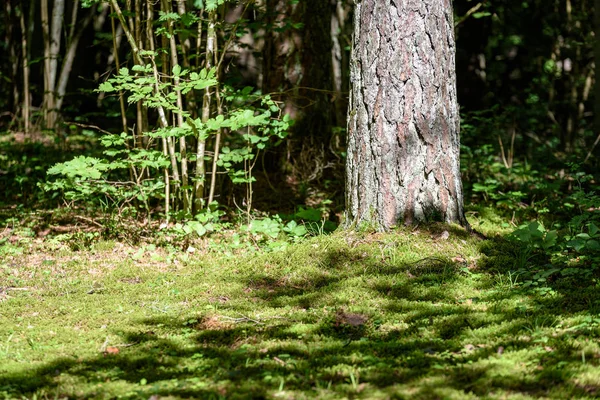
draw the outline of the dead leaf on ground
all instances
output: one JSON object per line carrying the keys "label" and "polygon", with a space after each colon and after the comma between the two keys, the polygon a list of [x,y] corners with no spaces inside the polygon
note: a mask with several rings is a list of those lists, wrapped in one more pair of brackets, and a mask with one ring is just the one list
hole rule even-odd
{"label": "dead leaf on ground", "polygon": [[136,276],[137,277],[125,278],[120,279],[121,282],[126,283],[133,284],[137,284],[142,283],[142,279],[141,278]]}
{"label": "dead leaf on ground", "polygon": [[231,323],[222,321],[216,316],[212,316],[207,318],[203,318],[195,327],[196,329],[203,330],[223,330],[231,328]]}
{"label": "dead leaf on ground", "polygon": [[577,384],[576,386],[587,393],[592,394],[596,394],[599,390],[600,392],[600,387],[595,385],[589,384],[586,385],[582,384]]}
{"label": "dead leaf on ground", "polygon": [[356,388],[356,392],[359,393],[363,391],[367,386],[367,383],[363,383],[359,384]]}
{"label": "dead leaf on ground", "polygon": [[208,300],[211,302],[215,302],[226,303],[230,300],[229,299],[227,296],[220,296],[216,298],[212,297]]}
{"label": "dead leaf on ground", "polygon": [[49,234],[51,233],[51,229],[45,229],[47,230],[38,231],[37,234],[38,237],[45,237]]}
{"label": "dead leaf on ground", "polygon": [[105,349],[104,354],[106,355],[108,354],[115,355],[120,353],[119,347],[109,346]]}
{"label": "dead leaf on ground", "polygon": [[349,325],[354,327],[358,327],[364,325],[368,321],[368,317],[360,314],[354,313],[346,313],[343,311],[338,311],[336,315],[336,325],[340,325],[344,324]]}
{"label": "dead leaf on ground", "polygon": [[471,351],[475,350],[475,346],[471,344],[468,344],[464,346],[464,348],[467,352],[471,352]]}
{"label": "dead leaf on ground", "polygon": [[275,361],[282,366],[285,366],[286,364],[286,362],[275,356],[274,358],[273,356],[274,361]]}

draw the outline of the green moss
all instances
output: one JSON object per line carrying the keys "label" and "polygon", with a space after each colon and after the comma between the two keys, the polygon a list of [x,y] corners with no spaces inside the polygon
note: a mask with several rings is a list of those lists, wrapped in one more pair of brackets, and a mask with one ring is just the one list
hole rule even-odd
{"label": "green moss", "polygon": [[557,287],[552,295],[518,290],[508,275],[520,252],[514,243],[498,238],[483,240],[459,227],[438,224],[426,229],[400,228],[390,233],[343,231],[291,245],[284,251],[229,258],[212,253],[178,254],[151,248],[142,253],[114,242],[95,243],[92,251],[58,251],[43,247],[34,249],[30,258],[10,251],[1,254],[0,282],[17,282],[20,290],[8,290],[0,300],[0,398],[148,398],[154,394],[164,398],[380,398],[443,399],[497,398],[594,398],[600,385],[597,339],[600,321],[580,305],[600,302],[598,291]]}

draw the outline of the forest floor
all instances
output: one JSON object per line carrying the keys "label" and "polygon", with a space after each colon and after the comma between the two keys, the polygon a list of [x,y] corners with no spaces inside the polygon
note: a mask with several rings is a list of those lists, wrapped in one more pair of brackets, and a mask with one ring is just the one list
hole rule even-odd
{"label": "forest floor", "polygon": [[113,241],[98,240],[76,250],[50,238],[21,237],[14,230],[0,248],[0,398],[14,399],[142,398],[146,399],[229,398],[337,399],[341,398],[474,399],[598,398],[600,394],[600,347],[598,340],[600,320],[590,317],[589,309],[600,304],[600,291],[594,281],[553,285],[550,290],[533,290],[512,272],[528,260],[525,251],[490,224],[472,220],[488,237],[484,239],[455,227],[438,225],[430,229],[399,230],[388,234],[342,232],[311,238],[280,251],[230,255],[220,249],[171,252],[152,245],[133,246]]}

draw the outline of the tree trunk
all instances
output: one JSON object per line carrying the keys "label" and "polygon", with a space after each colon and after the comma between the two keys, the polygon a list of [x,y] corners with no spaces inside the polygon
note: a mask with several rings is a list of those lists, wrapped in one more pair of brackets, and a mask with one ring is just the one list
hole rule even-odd
{"label": "tree trunk", "polygon": [[594,96],[595,97],[594,104],[594,132],[600,139],[600,73],[598,73],[598,69],[600,69],[600,0],[595,0],[594,7],[595,5],[594,18],[595,37],[594,48],[594,65],[595,63],[594,72],[595,77]]}
{"label": "tree trunk", "polygon": [[41,5],[41,16],[44,40],[44,84],[45,88],[44,95],[44,107],[46,127],[54,130],[56,123],[56,83],[58,72],[58,61],[61,44],[61,36],[63,23],[65,0],[55,0],[53,5],[52,16],[49,15],[48,0],[42,0]]}
{"label": "tree trunk", "polygon": [[44,46],[44,66],[43,70],[44,86],[43,104],[44,122],[47,127],[51,127],[49,121],[51,117],[49,112],[54,108],[53,99],[53,91],[50,86],[50,72],[51,68],[50,57],[50,21],[48,0],[41,0],[41,21]]}
{"label": "tree trunk", "polygon": [[[23,85],[23,96],[22,115],[25,135],[29,134],[30,122],[30,106],[31,102],[30,97],[30,84],[29,80],[30,76],[29,67],[29,55],[28,32],[25,20],[25,12],[24,1],[21,1],[19,15],[19,19],[22,38],[22,63]],[[28,5],[31,9],[31,4]]]}
{"label": "tree trunk", "polygon": [[[68,37],[65,55],[58,78],[58,82],[55,88],[55,109],[57,113],[60,113],[66,92],[67,86],[78,46],[81,38],[85,30],[92,20],[92,19],[96,12],[96,5],[93,5],[85,17],[78,28],[76,30],[76,11],[73,12],[72,26]],[[78,3],[73,6],[78,8]]]}
{"label": "tree trunk", "polygon": [[452,5],[450,0],[395,1],[391,0],[364,0],[356,4],[353,49],[351,60],[351,90],[349,112],[346,196],[347,200],[346,227],[372,226],[380,230],[386,230],[401,222],[405,224],[432,221],[467,224],[464,214],[459,163],[459,113],[456,93],[455,52]]}
{"label": "tree trunk", "polygon": [[17,45],[18,43],[13,32],[14,19],[18,10],[13,7],[12,1],[8,0],[5,3],[4,15],[5,19],[4,23],[5,25],[5,42],[8,49],[8,57],[10,68],[9,80],[12,84],[12,103],[10,109],[13,114],[13,120],[17,120],[21,104],[19,85],[18,86],[19,59],[17,49]]}

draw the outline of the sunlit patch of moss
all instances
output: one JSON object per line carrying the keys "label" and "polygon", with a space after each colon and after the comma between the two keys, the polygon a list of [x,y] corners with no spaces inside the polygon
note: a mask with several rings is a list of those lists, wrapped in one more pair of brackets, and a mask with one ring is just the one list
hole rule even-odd
{"label": "sunlit patch of moss", "polygon": [[12,286],[0,300],[0,397],[138,398],[156,395],[162,398],[370,398],[595,398],[598,385],[598,336],[600,321],[580,304],[594,305],[600,301],[598,290],[580,290],[573,294],[564,286],[547,295],[520,289],[510,273],[518,258],[518,246],[499,237],[486,240],[458,228],[441,224],[432,227],[400,228],[388,234],[369,232],[338,232],[289,245],[284,251],[230,257],[213,252],[179,253],[151,247],[134,248],[118,243],[96,243],[91,250],[57,252],[52,248],[37,247],[34,255],[2,254],[0,280]]}

